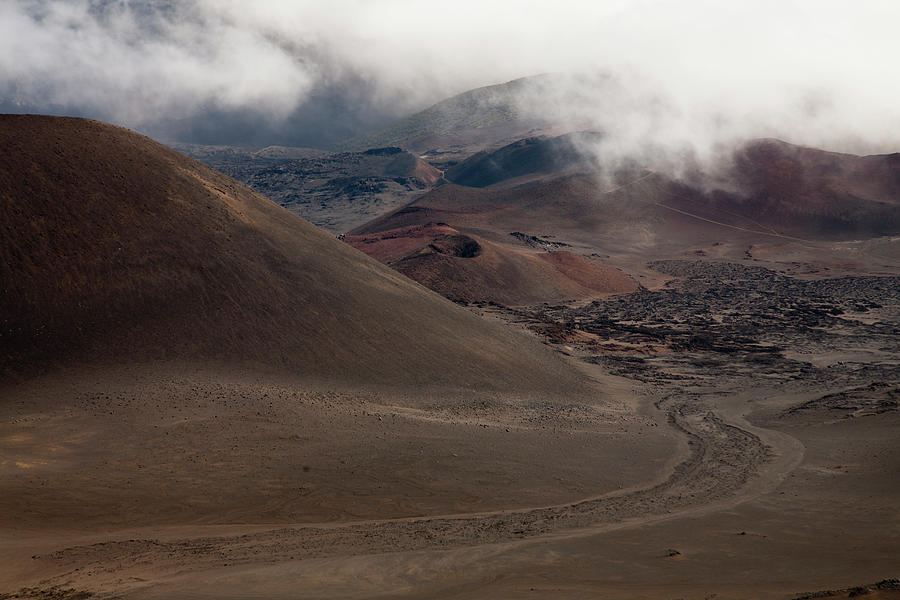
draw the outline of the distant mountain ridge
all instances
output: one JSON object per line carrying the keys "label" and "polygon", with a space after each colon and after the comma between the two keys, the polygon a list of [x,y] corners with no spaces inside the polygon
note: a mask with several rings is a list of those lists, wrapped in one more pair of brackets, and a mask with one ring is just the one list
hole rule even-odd
{"label": "distant mountain ridge", "polygon": [[420,149],[427,137],[436,134],[445,134],[468,130],[481,129],[511,122],[519,118],[516,99],[518,93],[530,78],[522,78],[505,83],[486,86],[467,91],[441,101],[419,112],[402,119],[393,125],[376,133],[349,139],[339,144],[339,148],[356,150],[380,146],[399,146],[411,149]]}
{"label": "distant mountain ridge", "polygon": [[480,150],[491,150],[525,137],[541,135],[559,135],[573,130],[572,124],[562,114],[544,114],[539,110],[534,110],[533,103],[545,101],[548,96],[565,95],[565,83],[572,80],[572,76],[557,74],[543,74],[516,79],[505,83],[473,89],[454,96],[398,121],[390,127],[374,133],[345,140],[337,145],[340,150],[358,150],[379,146],[398,146],[416,153],[429,155],[432,162],[439,165],[446,161],[458,161]]}

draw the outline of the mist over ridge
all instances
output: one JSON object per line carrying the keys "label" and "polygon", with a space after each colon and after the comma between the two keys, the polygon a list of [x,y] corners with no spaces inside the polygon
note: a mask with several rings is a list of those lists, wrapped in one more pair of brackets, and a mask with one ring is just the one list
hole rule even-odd
{"label": "mist over ridge", "polygon": [[343,139],[374,131],[456,93],[540,73],[569,73],[519,99],[522,113],[607,131],[610,141],[603,151],[615,155],[694,155],[702,159],[733,140],[766,136],[860,155],[900,150],[900,110],[894,101],[900,90],[889,59],[900,50],[892,25],[900,20],[900,7],[891,2],[775,2],[737,3],[647,1],[532,3],[462,1],[440,7],[400,0],[377,2],[263,2],[161,0],[156,2],[81,0],[15,0],[0,5],[0,109],[6,112],[34,112],[88,116],[124,125],[161,139],[203,143],[332,147]]}

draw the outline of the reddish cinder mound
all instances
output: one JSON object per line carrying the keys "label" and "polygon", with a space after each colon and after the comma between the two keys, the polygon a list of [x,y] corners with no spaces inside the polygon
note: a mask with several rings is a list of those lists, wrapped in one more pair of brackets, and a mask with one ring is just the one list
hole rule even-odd
{"label": "reddish cinder mound", "polygon": [[605,294],[634,292],[639,288],[632,278],[618,270],[567,251],[545,252],[525,251],[487,240],[474,234],[465,234],[444,224],[428,223],[424,225],[395,229],[369,235],[352,235],[345,238],[346,242],[448,298],[463,301],[492,301],[507,304],[521,304],[551,300],[587,298]]}
{"label": "reddish cinder mound", "polygon": [[396,383],[434,383],[458,386],[517,387],[550,387],[577,381],[553,354],[523,336],[489,324],[360,253],[233,180],[141,135],[94,121],[34,116],[1,116],[0,121],[0,236],[2,350],[0,370],[22,376],[53,365],[185,360],[251,364],[319,378]]}
{"label": "reddish cinder mound", "polygon": [[391,263],[421,249],[429,244],[432,240],[449,235],[457,234],[458,231],[444,224],[430,223],[423,225],[382,232],[374,235],[346,235],[344,241],[374,258],[384,263]]}

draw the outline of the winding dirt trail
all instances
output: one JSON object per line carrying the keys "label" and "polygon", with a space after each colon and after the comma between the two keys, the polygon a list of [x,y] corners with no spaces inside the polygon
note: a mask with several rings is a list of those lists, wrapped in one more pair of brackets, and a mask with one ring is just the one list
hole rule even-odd
{"label": "winding dirt trail", "polygon": [[103,582],[115,583],[116,588],[146,585],[126,576],[135,569],[173,575],[185,571],[313,558],[358,555],[480,545],[552,535],[572,535],[583,529],[595,532],[718,510],[751,499],[771,488],[796,466],[802,456],[802,446],[791,437],[751,426],[734,410],[718,408],[716,413],[691,396],[670,396],[655,403],[665,413],[669,425],[686,437],[689,451],[664,482],[646,488],[617,492],[560,505],[508,511],[335,524],[280,527],[238,535],[198,537],[171,540],[135,539],[69,547],[38,558],[59,575],[41,582],[46,586],[84,586],[92,589]]}

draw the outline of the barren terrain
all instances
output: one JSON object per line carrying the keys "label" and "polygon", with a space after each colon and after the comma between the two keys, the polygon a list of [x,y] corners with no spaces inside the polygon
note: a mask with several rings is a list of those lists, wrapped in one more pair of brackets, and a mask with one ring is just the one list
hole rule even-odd
{"label": "barren terrain", "polygon": [[[456,392],[431,400],[394,390],[337,393],[290,380],[246,382],[255,376],[193,370],[169,381],[146,381],[156,372],[128,373],[118,385],[114,373],[92,373],[104,392],[74,399],[56,416],[39,402],[86,386],[68,379],[22,389],[9,423],[19,434],[4,438],[20,464],[9,481],[31,500],[3,512],[22,516],[8,526],[10,563],[34,596],[73,590],[130,597],[363,597],[387,593],[399,597],[515,597],[553,593],[557,596],[788,598],[831,588],[837,598],[869,589],[872,598],[893,598],[900,533],[897,527],[898,471],[898,313],[896,277],[854,277],[820,280],[790,278],[752,265],[670,260],[650,266],[673,280],[665,288],[586,304],[511,310],[492,305],[471,309],[539,332],[590,374],[603,390],[596,404],[476,396],[459,403]],[[84,437],[99,443],[116,445],[117,463],[94,464]],[[75,491],[92,498],[91,486],[116,490],[103,505],[76,502]],[[44,432],[60,442],[51,451],[36,443],[22,431]],[[81,437],[38,426],[42,420],[73,424]],[[64,479],[65,461],[78,461],[82,487]],[[139,404],[128,398],[138,389],[158,390]],[[221,493],[212,504],[201,491],[212,486]],[[101,426],[108,417],[119,429]]]}
{"label": "barren terrain", "polygon": [[[0,241],[5,296],[16,301],[2,306],[4,379],[0,388],[0,598],[700,598],[899,597],[900,531],[900,268],[897,240],[862,227],[807,239],[723,211],[721,205],[672,205],[671,184],[649,172],[597,193],[596,180],[571,176],[502,191],[443,186],[416,203],[358,231],[384,261],[426,248],[446,261],[474,261],[469,244],[564,268],[580,278],[609,263],[631,275],[627,289],[572,291],[499,303],[485,296],[492,271],[454,304],[302,221],[239,184],[140,136],[91,121],[4,116],[0,181],[5,235]],[[827,202],[805,212],[808,233]],[[863,178],[872,196],[889,189]],[[894,173],[890,159],[872,161]]]}

